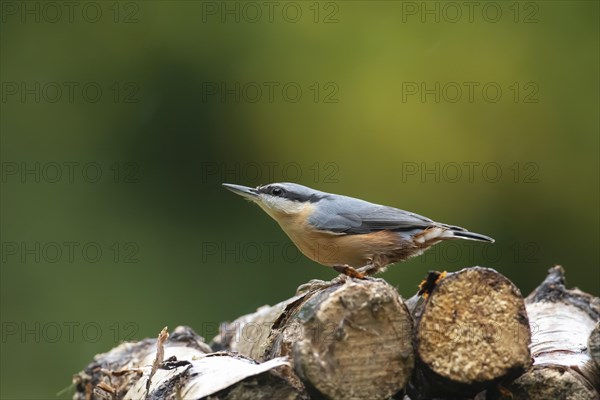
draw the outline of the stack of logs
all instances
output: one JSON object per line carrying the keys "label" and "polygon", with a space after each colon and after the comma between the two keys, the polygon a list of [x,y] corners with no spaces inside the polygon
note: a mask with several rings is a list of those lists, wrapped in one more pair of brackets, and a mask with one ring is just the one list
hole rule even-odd
{"label": "stack of logs", "polygon": [[73,378],[77,388],[74,399],[204,399],[217,400],[388,399],[411,400],[438,399],[600,399],[600,299],[577,289],[566,289],[563,269],[558,266],[551,269],[543,283],[525,299],[511,281],[493,269],[474,267],[447,274],[430,273],[419,293],[404,301],[394,288],[381,279],[348,279],[334,283],[308,285],[294,297],[223,325],[220,334],[208,345],[188,327],[179,327],[169,336],[165,329],[158,338],[123,344],[105,354],[97,355],[89,366]]}

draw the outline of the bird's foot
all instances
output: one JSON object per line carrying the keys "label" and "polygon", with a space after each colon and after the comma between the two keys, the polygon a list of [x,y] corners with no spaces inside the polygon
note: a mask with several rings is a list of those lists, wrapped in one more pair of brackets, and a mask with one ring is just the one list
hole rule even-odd
{"label": "bird's foot", "polygon": [[382,281],[382,279],[368,276],[368,271],[362,272],[363,269],[357,270],[350,266],[346,265],[335,265],[332,267],[335,271],[340,272],[340,275],[334,278],[330,281],[326,281],[315,279],[311,280],[308,282],[299,286],[296,291],[296,296],[310,291],[314,291],[327,288],[338,284],[342,284],[353,278],[362,280],[375,281]]}
{"label": "bird's foot", "polygon": [[316,290],[327,287],[327,286],[331,283],[326,281],[316,279],[312,279],[312,280],[297,287],[295,295],[299,295],[310,291]]}
{"label": "bird's foot", "polygon": [[352,267],[347,265],[334,265],[333,268],[335,270],[346,276],[351,278],[364,279],[367,277],[364,273],[358,271]]}
{"label": "bird's foot", "polygon": [[357,269],[357,273],[358,272],[364,275],[363,280],[367,280],[373,282],[385,282],[385,280],[381,278],[377,278],[373,277],[374,274],[385,271],[386,267],[382,267],[379,263],[375,263],[371,261],[363,266]]}
{"label": "bird's foot", "polygon": [[307,292],[319,290],[328,288],[334,285],[345,283],[347,279],[347,276],[343,274],[336,277],[329,281],[325,281],[316,279],[310,280],[310,281],[299,286],[296,291],[296,296]]}

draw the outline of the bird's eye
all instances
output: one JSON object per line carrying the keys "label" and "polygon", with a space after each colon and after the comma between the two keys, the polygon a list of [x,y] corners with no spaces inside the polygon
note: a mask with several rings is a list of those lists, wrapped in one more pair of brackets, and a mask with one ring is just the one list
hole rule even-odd
{"label": "bird's eye", "polygon": [[279,187],[275,187],[271,190],[271,194],[275,196],[282,196],[284,192],[285,191],[281,188]]}

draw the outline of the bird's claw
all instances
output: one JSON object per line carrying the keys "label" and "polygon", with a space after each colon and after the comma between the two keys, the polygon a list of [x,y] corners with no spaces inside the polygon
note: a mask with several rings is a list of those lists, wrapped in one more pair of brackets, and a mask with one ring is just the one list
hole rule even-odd
{"label": "bird's claw", "polygon": [[365,279],[366,275],[350,266],[346,265],[334,265],[332,268],[338,272],[351,278],[364,279]]}
{"label": "bird's claw", "polygon": [[315,279],[313,279],[308,282],[301,285],[296,289],[296,295],[299,295],[307,292],[316,290],[321,289],[327,287],[331,285],[331,282]]}
{"label": "bird's claw", "polygon": [[343,274],[341,274],[329,281],[325,281],[317,279],[310,280],[310,281],[299,286],[296,290],[296,295],[307,293],[305,292],[315,291],[328,288],[332,286],[345,283],[349,277]]}
{"label": "bird's claw", "polygon": [[380,278],[375,278],[368,275],[347,265],[334,265],[332,268],[341,274],[329,281],[326,281],[315,279],[301,285],[296,290],[296,295],[300,295],[309,292],[327,288],[335,285],[347,283],[350,280],[356,279],[364,281],[377,282],[384,281]]}

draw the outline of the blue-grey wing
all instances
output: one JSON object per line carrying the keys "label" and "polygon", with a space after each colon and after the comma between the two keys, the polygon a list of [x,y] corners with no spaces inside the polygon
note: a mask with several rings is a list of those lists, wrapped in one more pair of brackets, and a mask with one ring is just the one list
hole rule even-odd
{"label": "blue-grey wing", "polygon": [[308,221],[319,229],[338,233],[353,234],[361,234],[384,230],[406,231],[426,228],[435,224],[432,220],[421,215],[398,209],[366,202],[361,200],[346,197],[341,199],[327,200],[317,206],[316,211]]}

